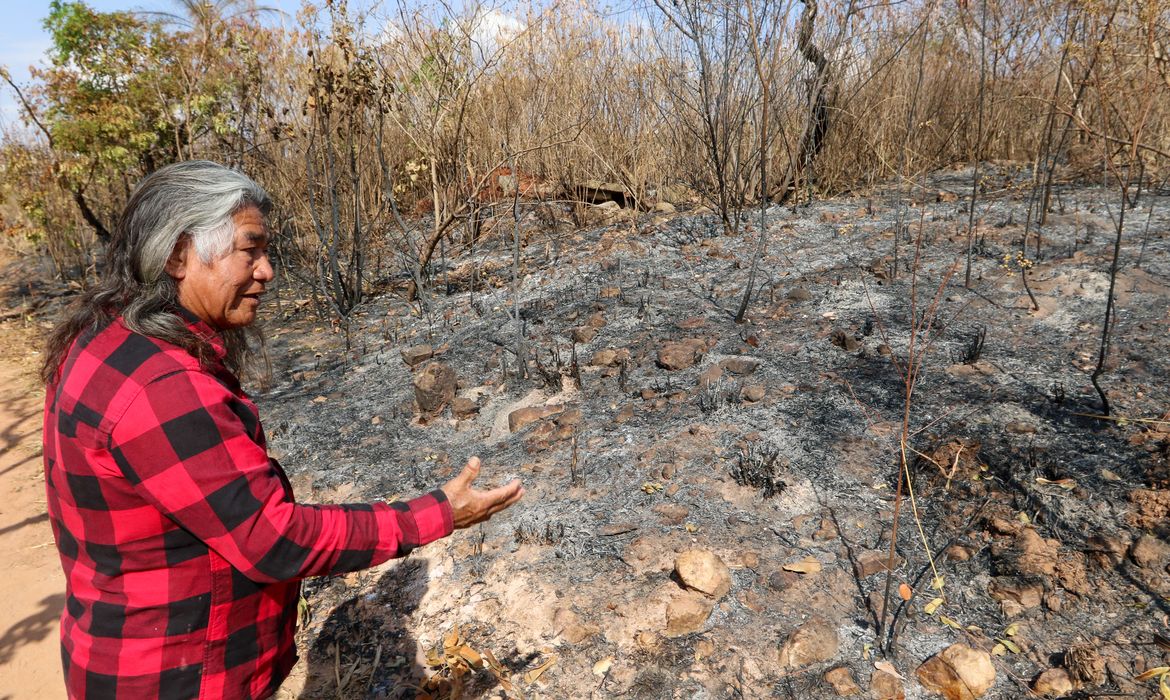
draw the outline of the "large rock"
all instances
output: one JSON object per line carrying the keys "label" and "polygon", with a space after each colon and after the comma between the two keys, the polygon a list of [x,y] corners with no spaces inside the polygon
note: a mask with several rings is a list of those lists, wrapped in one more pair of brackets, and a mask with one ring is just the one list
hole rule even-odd
{"label": "large rock", "polygon": [[875,670],[871,676],[870,685],[870,697],[876,700],[905,700],[906,696],[903,687],[902,681],[899,677],[881,670]]}
{"label": "large rock", "polygon": [[758,359],[746,356],[735,356],[721,360],[719,366],[724,370],[734,375],[744,376],[752,374],[759,366],[760,362]]}
{"label": "large rock", "polygon": [[989,654],[985,651],[975,649],[963,644],[954,644],[926,661],[917,669],[916,674],[923,687],[949,700],[974,700],[983,696],[991,687],[995,681],[996,673]]}
{"label": "large rock", "polygon": [[456,389],[456,374],[452,368],[441,362],[432,362],[427,365],[414,378],[415,403],[420,413],[428,415],[435,415],[442,411],[445,406],[453,400]]}
{"label": "large rock", "polygon": [[592,366],[599,366],[604,367],[613,366],[617,366],[629,360],[630,354],[627,349],[614,349],[607,348],[598,351],[594,353],[589,363]]}
{"label": "large rock", "polygon": [[848,667],[841,666],[830,670],[824,674],[823,678],[833,689],[836,695],[840,697],[845,697],[857,695],[861,693],[861,689],[855,681],[851,672]]}
{"label": "large rock", "polygon": [[679,370],[691,367],[702,357],[706,350],[706,344],[700,339],[688,339],[680,341],[666,341],[657,351],[657,361],[658,365],[668,370]]}
{"label": "large rock", "polygon": [[796,669],[827,661],[835,657],[839,648],[839,640],[836,628],[823,618],[813,617],[786,638],[779,651],[780,666],[790,669]]}
{"label": "large rock", "polygon": [[674,637],[689,634],[702,630],[714,607],[713,601],[701,595],[687,592],[681,592],[668,603],[666,610],[666,635]]}
{"label": "large rock", "polygon": [[1140,568],[1160,568],[1159,564],[1164,564],[1170,557],[1170,545],[1153,535],[1143,534],[1134,543],[1129,555]]}
{"label": "large rock", "polygon": [[675,563],[675,571],[681,583],[688,588],[701,592],[716,599],[722,598],[731,588],[731,579],[729,569],[719,557],[708,550],[696,549],[684,552],[677,557]]}
{"label": "large rock", "polygon": [[515,410],[510,413],[508,417],[510,432],[515,432],[532,423],[550,416],[560,414],[565,408],[560,405],[548,405],[546,406],[539,406],[527,407]]}

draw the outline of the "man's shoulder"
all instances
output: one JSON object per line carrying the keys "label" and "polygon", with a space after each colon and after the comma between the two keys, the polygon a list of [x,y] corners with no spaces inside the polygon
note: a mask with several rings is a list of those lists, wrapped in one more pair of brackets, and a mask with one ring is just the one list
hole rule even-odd
{"label": "man's shoulder", "polygon": [[185,370],[200,370],[200,362],[183,348],[170,342],[136,332],[128,328],[121,318],[117,318],[80,347],[77,360],[93,366],[95,371],[106,372],[144,384],[162,375]]}

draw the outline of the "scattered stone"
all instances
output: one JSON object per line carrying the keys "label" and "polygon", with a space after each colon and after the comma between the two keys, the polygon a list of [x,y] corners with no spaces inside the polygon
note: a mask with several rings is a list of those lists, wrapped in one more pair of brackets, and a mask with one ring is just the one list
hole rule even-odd
{"label": "scattered stone", "polygon": [[732,374],[742,376],[751,374],[757,370],[760,364],[759,360],[751,357],[741,356],[726,358],[719,362],[719,366],[724,370]]}
{"label": "scattered stone", "polygon": [[614,422],[619,425],[624,423],[633,418],[635,411],[633,404],[627,404],[614,416]]}
{"label": "scattered stone", "polygon": [[416,406],[419,412],[425,415],[436,415],[454,398],[456,387],[456,375],[452,368],[441,362],[431,362],[413,379]]}
{"label": "scattered stone", "polygon": [[[877,573],[887,571],[888,553],[875,550],[861,552],[856,559],[854,568],[858,578],[867,578]],[[901,557],[896,557],[894,565],[896,569],[902,562]]]}
{"label": "scattered stone", "polygon": [[1013,603],[1016,613],[1035,608],[1041,604],[1043,592],[1043,586],[1037,583],[1027,583],[1014,578],[1001,576],[993,578],[989,586],[989,593],[992,598],[1003,603]]}
{"label": "scattered stone", "polygon": [[1068,672],[1075,684],[1081,684],[1089,686],[1098,686],[1105,682],[1106,676],[1106,661],[1093,647],[1086,645],[1071,647],[1064,654],[1063,666]]}
{"label": "scattered stone", "polygon": [[560,405],[549,405],[545,406],[539,406],[522,408],[511,412],[508,417],[510,432],[515,432],[532,423],[550,416],[561,413],[565,408]]}
{"label": "scattered stone", "polygon": [[731,588],[731,579],[728,567],[718,556],[708,550],[694,549],[681,553],[675,560],[675,571],[680,581],[685,587],[699,591],[716,599],[722,598]]}
{"label": "scattered stone", "polygon": [[964,644],[954,644],[936,655],[928,659],[917,669],[916,674],[923,687],[949,700],[971,700],[982,697],[991,687],[995,681],[996,673],[989,654],[985,651],[974,649]]}
{"label": "scattered stone", "polygon": [[666,610],[666,631],[667,636],[675,637],[693,633],[702,629],[714,608],[714,601],[696,593],[680,592],[668,603]]}
{"label": "scattered stone", "polygon": [[893,351],[891,347],[887,344],[882,343],[877,346],[876,350],[879,355],[885,357],[889,357],[893,355]]}
{"label": "scattered stone", "polygon": [[1017,521],[1009,520],[1004,518],[996,517],[990,520],[988,524],[988,528],[994,535],[1009,536],[1016,536],[1024,526]]}
{"label": "scattered stone", "polygon": [[1024,422],[1011,422],[1004,425],[1004,430],[1009,433],[1018,434],[1033,434],[1037,432],[1037,427],[1032,424]]}
{"label": "scattered stone", "polygon": [[596,329],[600,329],[606,325],[605,314],[599,311],[594,313],[589,316],[585,323],[585,326]]}
{"label": "scattered stone", "polygon": [[401,349],[400,354],[405,364],[409,367],[413,368],[425,361],[431,359],[434,355],[434,348],[428,344],[423,344]]}
{"label": "scattered stone", "polygon": [[766,394],[766,390],[764,386],[759,384],[752,384],[744,387],[742,392],[744,400],[755,403],[762,400]]}
{"label": "scattered stone", "polygon": [[1015,547],[1017,554],[1015,561],[1015,569],[1021,574],[1028,576],[1051,575],[1055,573],[1060,544],[1058,540],[1042,538],[1033,527],[1023,528],[1016,538]]}
{"label": "scattered stone", "polygon": [[1032,683],[1033,692],[1043,697],[1052,697],[1057,698],[1065,696],[1074,690],[1074,686],[1068,673],[1065,669],[1057,668],[1050,668],[1040,674]]}
{"label": "scattered stone", "polygon": [[870,683],[870,696],[876,700],[905,700],[906,696],[901,679],[894,675],[880,670],[875,670],[871,676]]}
{"label": "scattered stone", "polygon": [[705,343],[698,339],[688,339],[681,341],[668,341],[659,347],[657,351],[657,361],[658,365],[668,370],[676,371],[691,367],[702,357],[706,349]]}
{"label": "scattered stone", "polygon": [[640,391],[640,395],[643,400],[652,400],[658,396],[657,392],[651,388],[644,388]]}
{"label": "scattered stone", "polygon": [[668,463],[663,465],[660,471],[660,475],[661,475],[663,479],[671,479],[675,474],[678,468],[672,463]]}
{"label": "scattered stone", "polygon": [[834,522],[829,518],[822,519],[818,530],[811,535],[813,539],[819,541],[824,541],[836,539],[839,535],[838,529]]}
{"label": "scattered stone", "polygon": [[570,332],[570,338],[576,343],[589,343],[598,335],[598,329],[590,326],[581,326],[573,328]]}
{"label": "scattered stone", "polygon": [[593,366],[610,367],[618,366],[629,359],[629,350],[624,349],[602,349],[593,354],[589,364]]}
{"label": "scattered stone", "polygon": [[845,697],[857,695],[861,693],[861,689],[857,684],[849,668],[845,667],[837,667],[826,672],[823,677],[826,682],[831,686],[838,697]]}
{"label": "scattered stone", "polygon": [[811,300],[812,296],[811,292],[805,288],[801,287],[796,287],[789,291],[787,295],[788,299],[793,301],[800,302]]}
{"label": "scattered stone", "polygon": [[723,371],[719,365],[712,364],[706,367],[699,375],[697,379],[697,386],[703,386],[713,384],[722,378]]}
{"label": "scattered stone", "polygon": [[969,561],[975,552],[970,547],[957,543],[951,545],[944,551],[944,555],[949,561],[960,562]]}
{"label": "scattered stone", "polygon": [[682,505],[671,503],[664,503],[655,506],[651,511],[661,517],[666,524],[673,525],[679,525],[683,523],[689,513],[689,509]]}
{"label": "scattered stone", "polygon": [[1134,543],[1130,552],[1131,559],[1140,567],[1146,569],[1159,568],[1170,556],[1170,545],[1152,534],[1143,534]]}
{"label": "scattered stone", "polygon": [[800,668],[830,660],[838,653],[839,641],[836,628],[822,617],[812,617],[802,626],[790,634],[781,646],[779,652],[780,666],[790,669]]}
{"label": "scattered stone", "polygon": [[676,209],[674,205],[667,201],[660,201],[655,204],[653,211],[656,213],[667,214],[672,214],[676,212]]}
{"label": "scattered stone", "polygon": [[455,397],[452,401],[451,405],[453,414],[456,418],[465,419],[475,416],[479,411],[479,407],[476,401],[469,398],[461,397]]}
{"label": "scattered stone", "polygon": [[600,631],[597,626],[583,623],[575,612],[567,608],[560,608],[554,613],[553,626],[554,632],[570,644],[577,644],[595,635]]}

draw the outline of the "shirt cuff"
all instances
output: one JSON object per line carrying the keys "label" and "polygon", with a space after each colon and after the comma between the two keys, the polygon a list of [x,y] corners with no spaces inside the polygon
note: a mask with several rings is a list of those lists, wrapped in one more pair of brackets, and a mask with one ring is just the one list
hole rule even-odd
{"label": "shirt cuff", "polygon": [[[450,535],[454,530],[452,510],[444,492],[439,488],[427,494],[405,502],[399,501],[387,504],[377,504],[375,509],[383,536],[379,549],[391,557],[404,556],[416,548]],[[389,518],[393,522],[385,522]]]}

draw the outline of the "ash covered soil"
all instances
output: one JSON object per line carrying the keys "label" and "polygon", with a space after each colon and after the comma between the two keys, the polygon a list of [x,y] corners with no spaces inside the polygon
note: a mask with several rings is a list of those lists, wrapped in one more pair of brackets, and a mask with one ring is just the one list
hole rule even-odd
{"label": "ash covered soil", "polygon": [[[304,501],[339,503],[415,495],[451,479],[472,454],[483,458],[482,487],[521,477],[528,495],[507,513],[371,571],[307,582],[301,662],[281,697],[425,697],[831,698],[855,692],[864,697],[1026,697],[1036,690],[1069,697],[1158,697],[1157,680],[1134,680],[1145,670],[1170,664],[1170,509],[1168,348],[1170,317],[1170,195],[1145,193],[1125,215],[1112,346],[1104,376],[1115,420],[1105,420],[1089,377],[1097,358],[1119,200],[1116,189],[1068,184],[1058,189],[1036,256],[1033,225],[1027,276],[1038,310],[1021,283],[1019,251],[1028,205],[1028,183],[994,171],[977,205],[971,288],[962,284],[971,172],[941,172],[908,195],[899,189],[768,211],[769,241],[745,324],[734,323],[756,239],[753,231],[729,238],[713,215],[599,212],[616,218],[591,228],[550,232],[527,217],[519,292],[521,329],[514,321],[507,240],[450,258],[422,305],[386,293],[355,311],[349,342],[288,298],[268,308],[275,383],[258,396],[270,442]],[[907,362],[914,329],[937,297],[933,324],[913,341],[923,357],[909,416],[909,475],[899,513],[888,613],[881,616],[894,515]],[[444,407],[432,416],[420,412],[414,384],[425,376],[432,390]],[[521,333],[530,354],[523,374],[513,352]],[[946,664],[926,661],[959,643]]]}

